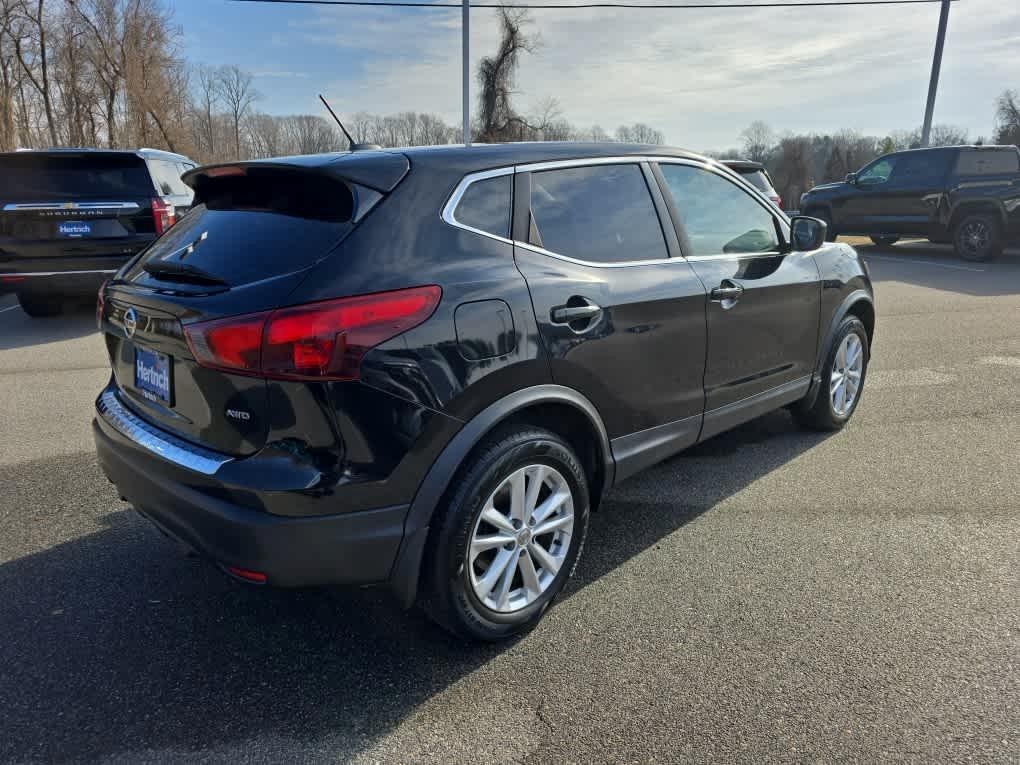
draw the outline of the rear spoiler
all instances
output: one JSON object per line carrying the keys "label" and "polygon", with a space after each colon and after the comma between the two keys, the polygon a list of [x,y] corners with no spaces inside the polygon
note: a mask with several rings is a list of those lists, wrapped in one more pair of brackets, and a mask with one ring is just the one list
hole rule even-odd
{"label": "rear spoiler", "polygon": [[241,176],[246,174],[248,168],[287,170],[319,174],[372,189],[385,194],[394,189],[409,171],[410,165],[406,155],[384,151],[358,151],[329,155],[313,155],[246,161],[204,166],[189,171],[182,176],[182,180],[189,186],[194,189],[206,179],[234,175]]}

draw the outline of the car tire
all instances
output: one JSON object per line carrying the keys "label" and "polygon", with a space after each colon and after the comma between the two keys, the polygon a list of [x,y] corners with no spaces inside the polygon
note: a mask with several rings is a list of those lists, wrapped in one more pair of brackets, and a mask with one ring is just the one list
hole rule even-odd
{"label": "car tire", "polygon": [[18,294],[18,301],[21,308],[26,315],[33,318],[40,318],[56,316],[62,312],[62,304],[59,300],[42,298],[24,294]]}
{"label": "car tire", "polygon": [[889,246],[893,245],[899,241],[900,237],[896,236],[871,236],[870,238],[873,243],[878,246]]}
{"label": "car tire", "polygon": [[965,216],[958,222],[953,231],[953,239],[954,249],[958,256],[967,261],[982,262],[994,259],[1003,252],[1003,237],[1000,223],[996,216],[984,212]]}
{"label": "car tire", "polygon": [[[433,521],[424,564],[421,607],[429,618],[461,638],[482,641],[499,641],[527,631],[537,624],[572,574],[584,544],[589,518],[589,493],[585,472],[573,449],[555,433],[530,426],[516,426],[497,432],[476,449],[451,483],[452,488]],[[535,516],[551,507],[550,515],[535,524]],[[533,533],[558,524],[557,528],[546,534]]]}
{"label": "car tire", "polygon": [[822,209],[818,209],[805,213],[807,215],[819,219],[826,223],[827,227],[825,240],[829,242],[834,242],[839,234],[835,231],[831,215],[827,210]]}
{"label": "car tire", "polygon": [[[792,408],[793,415],[801,425],[812,430],[825,431],[836,431],[842,429],[852,416],[858,405],[863,391],[870,355],[868,335],[864,324],[855,316],[849,315],[841,322],[828,349],[822,375],[822,381],[813,401],[804,401]],[[844,398],[840,399],[840,381]],[[846,398],[852,391],[852,401]]]}

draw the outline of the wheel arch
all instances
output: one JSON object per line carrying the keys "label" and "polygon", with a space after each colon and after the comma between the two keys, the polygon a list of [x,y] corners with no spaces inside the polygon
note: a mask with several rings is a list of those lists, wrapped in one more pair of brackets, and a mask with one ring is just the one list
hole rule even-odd
{"label": "wheel arch", "polygon": [[821,386],[822,376],[822,367],[825,362],[832,341],[840,325],[848,315],[852,315],[861,320],[867,330],[869,354],[874,338],[876,317],[873,297],[869,291],[864,289],[857,289],[848,294],[833,313],[832,317],[827,327],[823,341],[820,345],[810,388],[805,397],[806,402],[813,403]]}
{"label": "wheel arch", "polygon": [[422,563],[432,518],[436,509],[441,503],[458,471],[480,443],[493,431],[510,423],[529,424],[556,432],[573,447],[588,474],[592,509],[596,508],[607,489],[612,485],[615,469],[607,431],[596,408],[585,396],[570,388],[551,384],[524,388],[496,401],[466,423],[439,455],[425,476],[410,506],[405,524],[404,537],[390,576],[390,587],[404,607],[410,607],[416,599]]}
{"label": "wheel arch", "polygon": [[966,216],[974,214],[989,214],[995,216],[1004,231],[1007,221],[1007,217],[1004,206],[992,200],[975,200],[971,201],[963,201],[957,204],[952,211],[947,228],[951,233]]}

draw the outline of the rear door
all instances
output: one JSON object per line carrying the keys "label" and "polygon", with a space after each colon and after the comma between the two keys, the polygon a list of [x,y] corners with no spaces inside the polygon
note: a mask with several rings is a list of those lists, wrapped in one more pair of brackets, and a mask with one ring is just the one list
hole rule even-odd
{"label": "rear door", "polygon": [[[762,397],[790,395],[807,386],[816,358],[820,304],[820,276],[811,253],[786,251],[787,227],[767,202],[715,168],[694,163],[661,162],[657,169],[673,204],[684,253],[709,292],[707,315],[708,347],[704,383],[706,401],[705,434],[710,435],[741,419],[739,411],[753,406]],[[721,416],[728,411],[733,417]]]}
{"label": "rear door", "polygon": [[664,230],[665,207],[649,168],[639,161],[615,161],[590,164],[584,162],[534,166],[516,175],[515,258],[529,286],[543,342],[549,354],[553,381],[584,393],[597,407],[613,440],[644,430],[634,443],[614,441],[614,450],[623,471],[629,451],[642,451],[659,438],[668,452],[677,451],[697,439],[703,406],[702,382],[705,353],[705,291],[700,281],[679,252],[672,226]]}
{"label": "rear door", "polygon": [[150,205],[156,191],[144,161],[133,153],[93,152],[22,152],[0,155],[0,273],[31,273],[115,269],[155,238],[155,226]]}
{"label": "rear door", "polygon": [[906,234],[925,234],[937,219],[946,188],[946,178],[956,149],[936,149],[901,154],[885,187],[880,201],[882,221],[879,225],[883,233]]}

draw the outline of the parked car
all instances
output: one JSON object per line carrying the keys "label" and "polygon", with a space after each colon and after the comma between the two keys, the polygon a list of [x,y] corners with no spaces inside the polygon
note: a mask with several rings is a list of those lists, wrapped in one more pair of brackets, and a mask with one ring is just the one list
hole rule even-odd
{"label": "parked car", "polygon": [[867,268],[848,244],[824,244],[825,223],[805,217],[789,219],[717,162],[681,151],[614,144],[555,143],[370,151],[204,167],[184,175],[197,194],[191,214],[104,286],[98,313],[113,373],[97,401],[94,434],[101,466],[123,496],[156,525],[242,581],[269,585],[388,584],[406,606],[418,602],[435,621],[463,636],[494,641],[536,624],[575,567],[593,511],[610,487],[646,467],[767,411],[786,406],[808,427],[841,429],[859,404],[876,320]]}
{"label": "parked car", "polygon": [[181,180],[181,175],[196,164],[185,156],[155,150],[121,151],[86,149],[58,149],[42,151],[22,151],[0,154],[0,286],[16,292],[23,311],[34,317],[58,314],[66,300],[87,296],[93,299],[100,284],[128,260],[165,231],[190,207],[193,192]]}
{"label": "parked car", "polygon": [[773,180],[763,164],[747,160],[720,160],[723,164],[739,174],[756,188],[772,202],[778,208],[782,209],[782,200],[775,188]]}
{"label": "parked car", "polygon": [[857,172],[848,174],[844,182],[817,186],[801,197],[801,212],[827,221],[831,239],[840,234],[869,236],[875,244],[891,246],[904,236],[926,238],[935,243],[953,243],[956,253],[966,260],[983,261],[998,257],[1007,241],[1020,236],[1020,150],[1013,146],[958,146],[904,151],[881,156]]}

